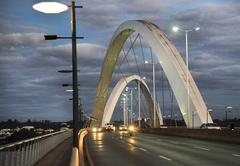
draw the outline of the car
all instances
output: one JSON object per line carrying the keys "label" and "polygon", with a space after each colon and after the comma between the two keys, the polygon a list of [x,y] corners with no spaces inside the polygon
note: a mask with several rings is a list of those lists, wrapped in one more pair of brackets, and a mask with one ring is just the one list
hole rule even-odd
{"label": "car", "polygon": [[24,126],[20,129],[22,130],[26,130],[31,131],[33,130],[34,132],[35,128],[34,126]]}
{"label": "car", "polygon": [[93,127],[91,130],[93,133],[102,132],[104,130],[101,128]]}
{"label": "car", "polygon": [[105,131],[115,131],[115,128],[113,124],[111,123],[106,123],[105,126]]}
{"label": "car", "polygon": [[35,132],[37,135],[41,135],[44,134],[44,129],[40,128],[39,128],[35,130]]}
{"label": "car", "polygon": [[127,127],[124,125],[120,125],[118,129],[120,130],[118,131],[127,131]]}
{"label": "car", "polygon": [[128,130],[131,137],[136,130],[136,127],[132,125],[131,124],[128,128]]}
{"label": "car", "polygon": [[215,123],[204,123],[199,127],[202,129],[215,129],[220,130],[221,129],[220,126],[219,126]]}
{"label": "car", "polygon": [[119,135],[122,136],[132,136],[134,131],[135,131],[135,127],[132,125],[131,125],[127,127],[124,125],[120,125],[118,129],[119,131]]}
{"label": "car", "polygon": [[45,132],[44,133],[48,134],[54,132],[54,129],[47,129],[43,131]]}
{"label": "car", "polygon": [[65,131],[70,129],[70,125],[69,125],[66,123],[61,123],[60,127],[60,131]]}

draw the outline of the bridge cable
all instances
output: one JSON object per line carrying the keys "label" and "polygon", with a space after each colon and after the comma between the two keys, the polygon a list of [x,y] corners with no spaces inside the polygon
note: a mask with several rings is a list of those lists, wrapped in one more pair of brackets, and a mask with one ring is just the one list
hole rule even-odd
{"label": "bridge cable", "polygon": [[131,44],[130,47],[127,51],[128,52],[123,54],[125,54],[123,59],[120,65],[121,66],[124,61],[131,50],[131,49],[136,41],[139,35],[139,33]]}
{"label": "bridge cable", "polygon": [[[137,71],[140,77],[141,77],[141,73],[138,65],[136,54],[133,46],[132,49],[132,50],[134,57],[135,62],[137,67]],[[131,35],[129,38],[131,43],[132,43],[132,40]],[[139,35],[140,34],[136,35],[139,36]]]}
{"label": "bridge cable", "polygon": [[123,65],[124,60],[126,60],[126,61],[130,72],[131,67],[127,58],[127,56],[128,56],[130,51],[137,39],[139,35],[139,33],[134,40],[133,43],[131,43],[130,47],[127,52],[127,54],[124,50],[124,48],[122,48],[122,49],[124,56],[124,57],[121,62],[119,66],[119,64],[117,64],[117,70],[119,70],[127,85],[127,83],[126,79],[121,69],[122,63]]}
{"label": "bridge cable", "polygon": [[[134,49],[134,44],[132,44],[133,43],[132,40],[131,36],[128,38],[130,38],[130,42],[131,42],[132,46],[132,50],[134,57],[135,62],[137,67],[137,71],[138,71],[140,78],[141,76],[142,75],[140,70],[139,67],[137,59],[135,50]],[[140,34],[138,33],[136,38],[139,38],[140,41]],[[143,105],[145,109],[143,110],[147,110],[146,107],[146,106],[144,103]],[[145,116],[147,114],[145,112],[141,112],[144,113]],[[143,57],[144,57],[144,53],[142,52]],[[141,95],[143,95],[142,92]]]}
{"label": "bridge cable", "polygon": [[145,60],[146,60],[144,54],[143,46],[142,45],[141,36],[139,36],[139,39],[142,53],[143,62],[145,71],[146,71],[146,67]]}
{"label": "bridge cable", "polygon": [[127,83],[126,79],[121,69],[121,67],[125,60],[126,60],[127,64],[128,64],[128,68],[131,69],[129,62],[127,58],[127,56],[128,56],[131,49],[132,46],[133,48],[133,46],[136,41],[138,36],[134,39],[133,43],[131,43],[131,45],[129,49],[128,48],[127,53],[125,52],[123,48],[122,47],[124,57],[123,58],[121,62],[119,63],[121,64],[117,64],[117,72],[119,70],[127,85]]}
{"label": "bridge cable", "polygon": [[[128,63],[128,68],[131,69],[129,62],[127,58],[127,56],[128,56],[131,49],[132,49],[135,54],[135,52],[133,48],[134,45],[136,41],[139,36],[139,33],[134,40],[134,41],[131,40],[131,36],[130,38],[131,42],[130,40],[131,44],[130,47],[127,52],[127,54],[124,50],[124,48],[122,48],[124,56],[124,57],[120,63],[119,65],[117,62],[117,71],[120,71],[120,73],[124,79],[127,85],[127,83],[126,79],[121,69],[121,67],[126,59],[127,65]],[[137,97],[135,95],[133,99],[136,101],[139,101],[135,98]],[[145,103],[144,105],[143,105],[145,109],[143,110],[147,110],[146,107]],[[138,69],[138,73],[141,74],[139,68]],[[135,62],[136,60],[136,56],[134,53],[135,57]],[[136,62],[137,63],[137,67],[138,67],[138,63]],[[144,115],[146,115],[145,113],[144,111]]]}

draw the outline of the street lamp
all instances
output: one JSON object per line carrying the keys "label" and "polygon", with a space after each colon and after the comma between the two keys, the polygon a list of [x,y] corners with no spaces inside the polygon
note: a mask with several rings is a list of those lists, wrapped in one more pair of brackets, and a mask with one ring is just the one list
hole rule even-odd
{"label": "street lamp", "polygon": [[123,93],[122,96],[123,96],[122,101],[123,99],[123,117],[124,125],[127,126],[127,117],[126,119],[127,115],[127,109],[126,108],[128,103],[127,102],[128,98],[127,100],[127,94]]}
{"label": "street lamp", "polygon": [[126,87],[126,91],[130,90],[130,91],[131,100],[130,98],[131,102],[130,108],[131,106],[130,111],[131,109],[130,116],[130,122],[132,125],[133,121],[133,90],[136,90],[138,88],[136,87],[132,88],[128,87]]}
{"label": "street lamp", "polygon": [[185,33],[186,49],[186,57],[187,73],[187,80],[186,78],[187,82],[187,112],[188,116],[187,114],[188,118],[188,127],[190,127],[190,115],[189,110],[190,112],[189,96],[189,64],[188,60],[189,62],[188,57],[188,33],[194,31],[199,31],[200,29],[200,27],[196,27],[191,29],[185,29],[175,26],[171,29],[175,32],[176,32],[180,31]]}
{"label": "street lamp", "polygon": [[[140,86],[140,82],[138,79],[138,88],[137,86],[138,92],[138,126],[140,129],[141,125],[141,121],[140,123],[141,119],[141,91]],[[146,80],[146,77],[144,76],[140,79]]]}
{"label": "street lamp", "polygon": [[231,110],[232,108],[232,106],[226,106],[225,115],[225,119],[227,122],[228,116],[228,112],[231,112],[230,108]]}
{"label": "street lamp", "polygon": [[[72,73],[72,70],[58,70],[59,73]],[[77,72],[80,72],[80,70],[77,70]]]}
{"label": "street lamp", "polygon": [[153,110],[154,114],[153,121],[154,119],[153,127],[156,128],[156,103],[155,88],[155,64],[157,64],[152,62],[146,61],[145,60],[145,64],[152,64],[152,68],[153,76],[152,75],[153,81]]}
{"label": "street lamp", "polygon": [[[73,86],[72,84],[62,84],[62,87],[66,87]],[[77,85],[80,86],[80,84]]]}
{"label": "street lamp", "polygon": [[213,109],[207,109],[207,113],[206,111],[207,114],[206,119],[206,123],[208,123],[208,115],[211,114],[209,113],[213,111]]}
{"label": "street lamp", "polygon": [[64,4],[57,2],[41,2],[33,5],[33,9],[34,9],[40,12],[48,14],[55,14],[63,12],[67,10],[68,10],[68,6]]}
{"label": "street lamp", "polygon": [[78,132],[79,128],[78,119],[78,90],[77,71],[77,48],[76,39],[82,39],[82,37],[76,37],[76,23],[75,12],[75,8],[82,8],[82,6],[75,6],[75,1],[72,1],[70,6],[61,3],[55,2],[41,2],[33,5],[33,9],[43,13],[51,14],[55,14],[63,12],[69,9],[67,8],[70,7],[71,11],[71,37],[59,37],[56,35],[46,35],[44,36],[46,40],[66,39],[71,39],[72,41],[72,74],[73,94],[73,146],[76,147],[78,146]]}

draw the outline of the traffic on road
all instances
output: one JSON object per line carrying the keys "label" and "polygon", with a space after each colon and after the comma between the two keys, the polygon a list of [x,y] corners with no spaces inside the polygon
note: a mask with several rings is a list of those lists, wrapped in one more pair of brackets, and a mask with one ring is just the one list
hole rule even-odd
{"label": "traffic on road", "polygon": [[235,166],[239,166],[240,160],[240,145],[205,141],[198,140],[186,138],[164,136],[134,132],[132,135],[128,134],[118,134],[122,131],[128,130],[122,128],[125,126],[121,126],[121,131],[120,130],[113,132],[94,132],[90,133],[87,137],[87,145],[92,159],[94,164],[99,166],[103,165],[105,166],[112,165],[117,166],[128,165],[135,166],[148,165],[155,166],[153,165],[176,166],[186,165],[193,166],[224,166],[228,165]]}

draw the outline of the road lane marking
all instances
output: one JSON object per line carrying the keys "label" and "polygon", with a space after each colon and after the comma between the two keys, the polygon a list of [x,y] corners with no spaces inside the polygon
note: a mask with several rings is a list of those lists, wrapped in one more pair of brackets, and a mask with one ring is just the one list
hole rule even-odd
{"label": "road lane marking", "polygon": [[147,151],[147,150],[143,148],[138,148],[143,151]]}
{"label": "road lane marking", "polygon": [[194,148],[203,150],[208,151],[209,151],[211,150],[205,147],[195,146],[194,147]]}
{"label": "road lane marking", "polygon": [[236,157],[240,157],[240,154],[231,154]]}
{"label": "road lane marking", "polygon": [[170,161],[171,161],[173,160],[165,156],[161,155],[159,155],[160,158]]}

